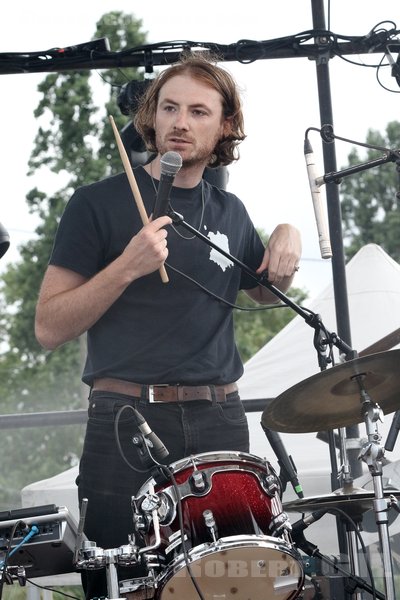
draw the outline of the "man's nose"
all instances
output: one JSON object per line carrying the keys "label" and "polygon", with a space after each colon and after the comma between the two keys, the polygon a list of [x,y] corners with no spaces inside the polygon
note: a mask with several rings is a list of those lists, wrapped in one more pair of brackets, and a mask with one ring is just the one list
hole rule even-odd
{"label": "man's nose", "polygon": [[174,124],[174,128],[176,129],[183,130],[187,130],[188,128],[188,115],[186,111],[181,110],[177,112]]}

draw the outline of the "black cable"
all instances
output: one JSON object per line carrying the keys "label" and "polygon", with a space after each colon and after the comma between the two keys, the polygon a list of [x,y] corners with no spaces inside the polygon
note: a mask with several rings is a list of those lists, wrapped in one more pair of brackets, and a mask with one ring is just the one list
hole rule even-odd
{"label": "black cable", "polygon": [[377,69],[376,72],[376,78],[380,86],[387,91],[391,92],[392,93],[400,93],[400,90],[397,90],[391,89],[385,86],[382,82],[379,77],[379,73],[381,68],[392,66],[390,64],[382,65],[382,63],[386,55],[384,55],[381,60],[380,64]]}
{"label": "black cable", "polygon": [[216,300],[232,308],[239,310],[251,312],[263,310],[269,310],[279,308],[289,308],[284,304],[277,304],[264,306],[248,307],[239,306],[233,303],[231,303],[225,299],[215,294],[196,280],[171,265],[167,262],[164,264],[170,269],[188,280],[197,286],[210,296]]}
{"label": "black cable", "polygon": [[[86,49],[85,44],[64,49],[55,48],[38,52],[16,52],[0,53],[0,73],[45,71],[49,68],[53,71],[57,71],[57,65],[63,70],[68,69],[97,68],[96,61],[104,59],[115,61],[115,68],[119,68],[124,58],[155,52],[162,54],[158,61],[152,60],[154,64],[165,65],[176,61],[180,57],[168,56],[169,52],[181,53],[193,49],[207,50],[222,60],[234,60],[246,64],[262,58],[267,58],[272,52],[284,49],[297,51],[302,45],[306,46],[313,39],[323,38],[324,43],[310,44],[309,53],[317,55],[322,51],[328,51],[334,55],[342,57],[344,53],[338,43],[346,42],[353,46],[360,45],[359,53],[368,53],[380,48],[387,41],[394,38],[399,32],[396,25],[393,21],[381,21],[365,36],[348,36],[333,33],[329,30],[309,30],[292,35],[270,40],[259,41],[249,40],[241,40],[237,43],[226,45],[210,42],[198,42],[187,40],[179,40],[138,46],[118,52],[112,52],[103,47],[91,48],[88,43]],[[377,29],[382,23],[389,23],[393,25],[393,29],[387,30],[383,28]],[[93,63],[92,67],[82,66],[82,61]],[[114,68],[113,64],[108,68]]]}
{"label": "black cable", "polygon": [[126,457],[124,452],[122,448],[119,436],[119,423],[120,417],[123,411],[128,408],[134,412],[135,409],[130,405],[123,405],[118,411],[115,418],[114,425],[114,433],[116,441],[117,447],[121,457],[130,469],[138,473],[149,473],[149,469],[141,469],[132,465]]}
{"label": "black cable", "polygon": [[362,62],[358,62],[354,60],[352,60],[339,53],[335,54],[336,56],[345,62],[346,62],[353,65],[367,68],[371,68],[378,69],[381,65],[381,61],[378,62],[380,63],[374,64],[367,64]]}
{"label": "black cable", "polygon": [[186,568],[193,584],[200,599],[201,600],[205,600],[205,599],[202,593],[194,575],[191,566],[186,546],[186,542],[184,532],[184,525],[182,507],[182,500],[179,488],[171,468],[160,465],[167,474],[167,476],[171,481],[176,495],[177,503],[177,508],[178,518],[180,530],[180,534],[182,549],[183,554]]}
{"label": "black cable", "polygon": [[346,512],[341,509],[333,507],[329,507],[329,512],[336,513],[349,522],[351,526],[354,530],[359,541],[362,549],[366,566],[371,583],[372,593],[374,600],[376,600],[376,590],[375,583],[370,562],[367,555],[367,550],[364,542],[355,522]]}
{"label": "black cable", "polygon": [[12,543],[17,529],[20,525],[24,525],[24,522],[22,520],[18,520],[13,526],[11,530],[10,536],[7,544],[3,561],[3,565],[1,569],[0,582],[0,600],[1,600],[3,591],[4,583],[7,573],[7,567],[8,561],[12,546]]}
{"label": "black cable", "polygon": [[[394,151],[384,146],[375,145],[364,142],[361,142],[340,136],[330,131],[329,134],[332,139],[331,142],[335,139],[348,143],[369,149],[390,153]],[[310,127],[306,129],[305,135],[306,139],[309,131],[316,131],[321,134],[322,128]]]}
{"label": "black cable", "polygon": [[177,509],[180,531],[181,545],[186,567],[193,584],[199,596],[200,600],[206,600],[202,594],[191,568],[189,557],[187,552],[185,536],[184,535],[184,525],[182,507],[182,500],[179,488],[172,471],[168,466],[160,463],[152,454],[149,447],[149,453],[155,465],[158,466],[164,476],[170,480],[174,489],[177,501]]}
{"label": "black cable", "polygon": [[[177,506],[178,518],[180,527],[182,548],[186,567],[190,576],[197,593],[198,593],[200,600],[205,600],[192,571],[186,547],[184,535],[184,525],[181,502],[182,502],[178,486],[173,474],[169,467],[160,463],[152,454],[150,448],[147,449],[155,465],[161,469],[163,473],[167,472],[167,478],[171,481],[174,488],[177,500]],[[120,417],[123,411],[127,408],[129,408],[133,411],[133,407],[129,405],[124,405],[119,409],[114,422],[114,431],[118,449],[122,458],[129,468],[137,472],[144,473],[149,473],[149,469],[143,470],[137,468],[130,463],[126,457],[122,449],[119,437],[118,426]]]}
{"label": "black cable", "polygon": [[32,585],[40,589],[46,590],[63,595],[64,597],[71,598],[74,600],[81,600],[81,598],[72,595],[57,589],[53,588],[49,586],[42,586],[27,578],[26,581],[30,583]]}

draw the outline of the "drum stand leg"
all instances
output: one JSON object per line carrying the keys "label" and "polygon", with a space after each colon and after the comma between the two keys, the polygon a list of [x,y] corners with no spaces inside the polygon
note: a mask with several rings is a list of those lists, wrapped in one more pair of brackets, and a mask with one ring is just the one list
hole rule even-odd
{"label": "drum stand leg", "polygon": [[105,550],[106,564],[106,575],[108,596],[108,600],[125,600],[120,598],[119,587],[119,583],[116,564],[116,560],[115,549]]}
{"label": "drum stand leg", "polygon": [[[347,533],[348,551],[349,552],[350,568],[351,572],[358,578],[360,577],[359,558],[358,554],[357,535],[355,531],[347,529]],[[363,595],[361,591],[355,592],[354,597],[355,600],[363,600]],[[359,523],[357,522],[357,528],[359,527]]]}
{"label": "drum stand leg", "polygon": [[378,528],[382,557],[386,595],[386,600],[396,600],[393,573],[393,567],[390,549],[390,543],[388,529],[388,506],[383,494],[382,473],[382,459],[384,454],[384,450],[380,445],[381,436],[378,431],[377,420],[383,421],[383,412],[377,404],[373,403],[362,385],[362,376],[357,376],[358,383],[360,388],[361,398],[363,405],[364,418],[368,440],[361,450],[359,458],[363,460],[367,465],[372,477],[374,489],[374,509],[376,521]]}

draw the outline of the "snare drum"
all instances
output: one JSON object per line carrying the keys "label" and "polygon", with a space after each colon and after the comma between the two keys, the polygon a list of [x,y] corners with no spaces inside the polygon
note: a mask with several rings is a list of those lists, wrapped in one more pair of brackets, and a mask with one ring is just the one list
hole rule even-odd
{"label": "snare drum", "polygon": [[[160,524],[161,543],[155,551],[153,546],[156,536],[151,522],[145,534],[146,546],[152,547],[152,564],[157,553],[161,572],[155,577],[155,599],[160,600],[199,600],[193,578],[206,599],[263,600],[270,598],[277,600],[290,600],[298,595],[305,580],[300,557],[291,545],[285,526],[287,518],[282,509],[279,479],[269,463],[253,455],[235,452],[199,453],[170,465],[176,484],[171,482],[159,483],[154,479],[147,480],[134,500],[136,513],[148,515],[141,522],[149,521],[149,503],[155,498],[148,492],[153,485],[159,506],[157,511]],[[185,539],[186,557],[182,544]]]}

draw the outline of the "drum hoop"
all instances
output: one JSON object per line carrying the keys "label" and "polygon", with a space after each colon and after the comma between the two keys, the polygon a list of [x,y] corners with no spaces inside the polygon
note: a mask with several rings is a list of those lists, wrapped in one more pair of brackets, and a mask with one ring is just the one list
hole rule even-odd
{"label": "drum hoop", "polygon": [[223,462],[232,461],[248,463],[248,462],[257,464],[264,467],[269,467],[269,463],[264,459],[260,458],[260,457],[249,453],[234,451],[226,451],[216,452],[206,452],[197,454],[193,454],[189,456],[172,463],[169,467],[174,474],[194,464],[199,465],[205,464],[211,461]]}
{"label": "drum hoop", "polygon": [[[224,551],[232,549],[249,548],[263,548],[275,550],[280,553],[290,556],[299,565],[299,574],[298,589],[301,589],[304,582],[304,574],[303,563],[297,550],[282,538],[259,535],[238,535],[218,539],[217,542],[204,543],[193,548],[188,551],[191,566],[196,561],[212,555],[216,555],[220,551]],[[159,574],[156,580],[156,588],[163,584],[163,580],[168,581],[182,569],[186,567],[185,555],[181,553],[174,558],[172,562],[168,564],[163,572]]]}

